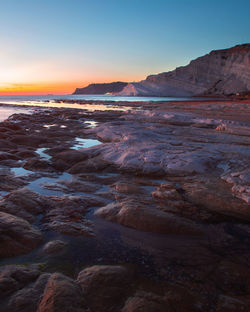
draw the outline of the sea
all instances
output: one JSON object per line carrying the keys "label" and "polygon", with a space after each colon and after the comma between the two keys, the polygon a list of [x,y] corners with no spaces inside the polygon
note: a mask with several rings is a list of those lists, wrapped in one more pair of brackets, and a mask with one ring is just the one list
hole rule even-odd
{"label": "sea", "polygon": [[69,94],[57,95],[49,94],[47,95],[0,95],[0,103],[7,102],[43,102],[57,100],[79,100],[102,101],[117,101],[115,102],[124,101],[133,102],[138,101],[142,101],[146,102],[151,101],[181,101],[200,100],[205,98],[181,97],[154,97],[132,96],[127,96],[105,95],[75,95]]}
{"label": "sea", "polygon": [[[6,119],[10,116],[15,113],[32,113],[33,107],[56,108],[54,107],[84,109],[90,111],[103,110],[127,110],[132,108],[132,105],[122,106],[116,105],[115,102],[123,101],[130,102],[143,102],[166,101],[187,101],[204,100],[204,98],[180,97],[144,97],[128,96],[102,95],[74,95],[70,94],[58,95],[48,94],[50,95],[0,95],[0,105],[5,104],[4,106],[0,106],[0,122]],[[90,101],[90,104],[82,104],[76,103],[80,100]],[[106,103],[113,101],[114,103],[110,105],[101,104],[97,102],[100,101],[108,102]],[[10,105],[20,105],[20,108],[14,107]],[[69,100],[76,102],[71,103],[65,102]],[[96,105],[94,101],[97,101]],[[8,104],[11,107],[7,107]]]}

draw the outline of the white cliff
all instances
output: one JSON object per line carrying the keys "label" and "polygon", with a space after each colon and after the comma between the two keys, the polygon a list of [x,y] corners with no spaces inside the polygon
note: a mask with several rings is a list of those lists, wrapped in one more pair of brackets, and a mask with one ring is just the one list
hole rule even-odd
{"label": "white cliff", "polygon": [[241,45],[238,45],[232,48],[223,50],[215,50],[204,56],[198,58],[190,62],[187,66],[179,67],[172,71],[148,76],[145,80],[138,82],[129,84],[123,88],[123,90],[116,95],[127,96],[127,95],[134,96],[138,95],[151,96],[184,96],[207,95],[226,95],[249,92],[250,90],[250,44],[245,44]]}

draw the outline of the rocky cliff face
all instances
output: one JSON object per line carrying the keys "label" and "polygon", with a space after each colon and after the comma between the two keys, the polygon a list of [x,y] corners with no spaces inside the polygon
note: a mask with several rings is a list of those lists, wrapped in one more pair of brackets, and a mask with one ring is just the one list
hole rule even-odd
{"label": "rocky cliff face", "polygon": [[82,88],[77,88],[73,94],[103,94],[116,92],[120,92],[127,84],[126,82],[115,82],[111,83],[103,83],[91,84],[86,87]]}
{"label": "rocky cliff face", "polygon": [[118,95],[129,95],[133,96],[137,95],[154,96],[184,96],[207,95],[227,95],[248,92],[250,91],[250,44],[244,44],[242,45],[238,45],[232,48],[223,50],[215,50],[204,56],[198,58],[192,61],[187,66],[179,67],[172,71],[149,76],[144,80],[140,82],[127,84],[125,87]]}

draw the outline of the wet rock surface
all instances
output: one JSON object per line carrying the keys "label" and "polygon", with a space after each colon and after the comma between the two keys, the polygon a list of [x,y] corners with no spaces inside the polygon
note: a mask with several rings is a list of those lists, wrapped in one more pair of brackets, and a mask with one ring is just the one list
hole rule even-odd
{"label": "wet rock surface", "polygon": [[28,222],[23,219],[4,212],[0,212],[0,230],[1,236],[0,241],[1,239],[0,256],[3,257],[14,256],[20,254],[28,252],[34,248],[40,243],[42,239],[42,235],[40,231],[33,227]]}
{"label": "wet rock surface", "polygon": [[172,311],[250,311],[250,247],[249,207],[250,107],[249,102],[209,102],[132,103],[136,110],[126,111],[94,111],[71,109],[36,109],[32,115],[16,114],[0,124],[0,285],[1,311]]}
{"label": "wet rock surface", "polygon": [[43,251],[48,254],[60,253],[61,252],[64,250],[67,244],[63,241],[59,240],[53,240],[51,241],[50,241],[44,246]]}
{"label": "wet rock surface", "polygon": [[59,273],[53,273],[50,277],[44,290],[44,294],[43,295],[37,311],[41,312],[48,311],[74,311],[78,312],[89,311],[86,306],[84,299],[79,286],[71,279]]}
{"label": "wet rock surface", "polygon": [[84,270],[80,272],[78,276],[77,281],[81,288],[84,296],[91,310],[102,311],[117,311],[122,306],[123,302],[127,295],[130,291],[131,284],[133,280],[132,274],[129,270],[122,266],[94,266]]}
{"label": "wet rock surface", "polygon": [[114,204],[114,203],[108,205],[102,208],[99,208],[95,213],[95,215],[105,218],[109,221],[116,222],[120,224],[140,230],[165,234],[202,235],[201,229],[196,225],[172,214],[157,210],[152,207],[149,207],[137,201],[132,201],[126,200],[122,202]]}

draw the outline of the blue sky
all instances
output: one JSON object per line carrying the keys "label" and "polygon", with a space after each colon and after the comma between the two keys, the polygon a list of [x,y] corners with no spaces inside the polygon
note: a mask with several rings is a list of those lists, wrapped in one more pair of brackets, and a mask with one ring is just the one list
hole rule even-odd
{"label": "blue sky", "polygon": [[177,66],[185,65],[192,59],[205,54],[214,49],[228,48],[237,44],[250,42],[250,1],[212,0],[208,1],[188,0],[177,1],[159,0],[152,1],[144,0],[125,1],[69,0],[65,1],[51,0],[36,1],[26,0],[10,0],[1,2],[0,11],[0,29],[1,41],[0,64],[0,86],[16,86],[34,84],[60,84],[64,86],[77,83],[79,87],[93,81],[97,82],[117,80],[133,81],[142,79],[149,74],[156,73],[173,69]]}

